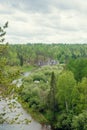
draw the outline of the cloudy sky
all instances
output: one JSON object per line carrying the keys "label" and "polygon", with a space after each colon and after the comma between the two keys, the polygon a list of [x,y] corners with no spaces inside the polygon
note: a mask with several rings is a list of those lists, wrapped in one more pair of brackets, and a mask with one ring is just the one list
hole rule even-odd
{"label": "cloudy sky", "polygon": [[0,26],[6,22],[7,21],[9,22],[9,26],[7,30],[6,41],[8,41],[10,43],[39,43],[37,42],[42,43],[87,43],[87,0],[0,0]]}

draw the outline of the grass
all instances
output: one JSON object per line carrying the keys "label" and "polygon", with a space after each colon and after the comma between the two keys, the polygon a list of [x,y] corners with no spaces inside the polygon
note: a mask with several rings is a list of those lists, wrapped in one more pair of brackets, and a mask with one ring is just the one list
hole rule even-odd
{"label": "grass", "polygon": [[5,69],[6,71],[10,71],[10,72],[19,70],[19,71],[23,72],[27,72],[32,70],[35,69],[35,66],[29,65],[26,65],[22,66],[6,66]]}
{"label": "grass", "polygon": [[21,70],[24,72],[28,72],[36,68],[34,67],[36,66],[30,66],[32,65],[27,66],[29,65],[25,65],[21,67]]}

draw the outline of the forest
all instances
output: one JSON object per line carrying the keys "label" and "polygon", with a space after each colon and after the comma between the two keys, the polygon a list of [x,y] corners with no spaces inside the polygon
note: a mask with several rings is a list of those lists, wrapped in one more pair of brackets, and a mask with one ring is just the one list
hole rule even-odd
{"label": "forest", "polygon": [[[55,130],[87,130],[87,44],[69,44],[65,43],[63,44],[61,43],[57,44],[51,43],[53,44],[37,43],[16,44],[12,44],[4,43],[5,30],[7,27],[8,23],[7,23],[2,27],[0,27],[0,94],[4,97],[11,96],[14,92],[14,95],[17,95],[19,101],[27,112],[31,113],[32,117],[39,121],[39,122],[43,124],[47,124],[51,125],[51,128]],[[30,72],[30,75],[27,77],[23,77],[22,80],[23,84],[19,87],[18,88],[15,84],[11,84],[13,80],[18,79],[16,78],[22,77],[24,72]],[[0,123],[3,123],[3,117],[0,113]]]}

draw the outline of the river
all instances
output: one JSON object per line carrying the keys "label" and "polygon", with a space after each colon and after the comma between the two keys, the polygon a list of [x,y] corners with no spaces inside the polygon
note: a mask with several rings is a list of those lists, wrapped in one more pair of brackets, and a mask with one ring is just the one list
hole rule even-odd
{"label": "river", "polygon": [[[17,101],[17,97],[14,99],[12,96],[9,98],[3,99],[5,98],[0,97],[0,113],[3,113],[4,115],[3,117],[5,121],[4,123],[0,125],[0,130],[51,130],[50,127],[51,126],[42,125],[36,121],[22,108],[21,104]],[[16,83],[19,88],[22,84],[22,79],[18,79],[18,80],[13,81],[13,83]],[[25,73],[24,76],[25,77],[29,75],[31,73]]]}

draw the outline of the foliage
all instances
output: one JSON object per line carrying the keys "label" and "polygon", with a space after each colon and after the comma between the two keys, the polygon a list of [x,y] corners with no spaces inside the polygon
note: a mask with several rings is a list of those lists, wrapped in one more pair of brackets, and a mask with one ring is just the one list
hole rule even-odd
{"label": "foliage", "polygon": [[54,120],[56,120],[56,115],[55,115],[57,107],[56,109],[56,81],[54,72],[52,72],[51,77],[50,85],[50,89],[48,95],[48,108],[50,111],[51,117],[50,118],[50,122],[52,126]]}
{"label": "foliage", "polygon": [[[77,83],[75,79],[74,78],[74,74],[70,71],[63,71],[62,68],[60,72],[59,68],[61,67],[57,66],[45,67],[47,66],[40,68],[32,73],[31,76],[28,77],[24,79],[23,87],[19,93],[23,101],[27,103],[28,104],[28,108],[33,110],[34,112],[43,114],[44,118],[46,119],[46,123],[48,122],[54,129],[61,130],[71,130],[75,127],[74,122],[75,117],[82,113],[83,109],[85,111],[87,107],[86,100],[85,100],[87,95],[86,90],[86,85],[87,79],[85,78],[82,79],[82,81]],[[37,77],[41,80],[37,80],[38,78]],[[41,79],[45,79],[45,83],[44,80]],[[34,82],[36,81],[40,81],[38,82]],[[83,125],[84,125],[83,121],[82,124]],[[55,72],[55,76],[54,74]],[[36,80],[35,79],[36,76]]]}
{"label": "foliage", "polygon": [[[50,85],[50,78],[51,72],[49,67],[41,67],[43,68],[36,70],[33,74],[32,72],[31,76],[27,77],[24,79],[24,83],[23,86],[24,86],[22,90],[21,95],[24,100],[25,101],[29,103],[29,106],[33,108],[33,109],[37,108],[39,108],[35,110],[42,111],[42,112],[45,111],[45,108],[47,105],[45,101],[48,95],[48,92],[50,88],[49,83]],[[44,75],[46,74],[46,70],[48,71],[49,69],[50,75]],[[58,68],[58,67],[55,66],[55,68],[59,69]],[[51,69],[53,68],[54,70],[54,67],[51,67]]]}
{"label": "foliage", "polygon": [[5,39],[2,37],[4,37],[6,33],[5,28],[9,27],[8,26],[8,22],[7,21],[3,27],[0,27],[0,44],[1,42],[0,47],[0,86],[4,86],[3,85],[6,81],[7,76],[4,69],[7,61],[6,59],[7,55],[7,49],[8,45],[7,44],[3,45],[2,43],[3,43]]}
{"label": "foliage", "polygon": [[6,22],[4,26],[0,27],[0,94],[3,94],[1,95],[6,96],[6,94],[10,94],[9,93],[12,88],[12,87],[11,83],[13,79],[17,76],[18,76],[19,72],[18,74],[18,71],[14,72],[13,69],[11,72],[11,68],[7,66],[8,62],[8,56],[9,52],[8,54],[9,48],[9,44],[7,43],[5,43],[5,41],[4,37],[6,33],[5,29],[8,27],[8,22]]}
{"label": "foliage", "polygon": [[67,113],[68,113],[69,109],[72,109],[72,101],[74,97],[72,95],[73,90],[76,83],[76,81],[75,81],[73,73],[69,71],[66,71],[62,73],[58,78],[57,88],[58,92],[57,93],[58,101],[61,105],[62,102],[63,105],[61,106],[64,106]]}
{"label": "foliage", "polygon": [[[87,110],[86,112],[87,106],[87,58],[86,60],[87,54],[87,46],[86,44],[80,45],[74,44],[76,45],[62,44],[50,44],[36,44],[16,45],[0,44],[0,90],[3,89],[8,93],[12,92],[13,95],[14,91],[11,90],[15,90],[16,92],[24,103],[27,109],[27,110],[31,110],[32,112],[37,113],[39,118],[40,118],[41,123],[47,123],[51,124],[52,127],[57,130],[86,130],[87,128]],[[16,87],[11,85],[11,82],[15,79],[19,77],[20,73],[23,74],[24,72],[32,70],[33,69],[28,77],[21,78],[23,79],[23,84],[20,88],[16,88]],[[8,25],[8,21],[3,27],[0,27],[0,42],[4,42],[4,38],[3,38],[6,33],[5,29],[6,29]],[[0,122],[3,123],[3,119],[0,115]],[[35,67],[38,66],[37,68]]]}
{"label": "foliage", "polygon": [[87,111],[84,111],[78,115],[73,117],[72,126],[74,130],[87,130]]}
{"label": "foliage", "polygon": [[6,31],[5,30],[8,26],[8,22],[6,22],[4,26],[0,27],[0,43],[3,43],[5,40],[4,35],[5,37]]}
{"label": "foliage", "polygon": [[55,129],[62,130],[72,130],[72,124],[71,126],[72,122],[72,117],[73,117],[72,113],[68,113],[68,114],[64,112],[63,111],[60,115],[60,112],[57,116],[57,122],[55,124]]}
{"label": "foliage", "polygon": [[[48,122],[53,128],[61,130],[72,130],[74,126],[75,125],[72,125],[74,121],[74,117],[79,115],[84,109],[85,111],[87,106],[86,104],[86,100],[85,100],[87,95],[86,90],[86,85],[87,79],[85,78],[80,82],[77,83],[75,79],[74,78],[74,74],[70,71],[62,71],[64,70],[60,67],[59,66],[47,66],[40,68],[32,73],[31,76],[24,78],[23,85],[23,87],[19,93],[22,100],[28,104],[28,109],[32,109],[34,112],[42,114],[46,120],[46,124]],[[44,81],[43,79],[45,79],[45,83]],[[61,70],[60,72],[60,68],[61,68]],[[38,79],[39,76],[39,81]],[[55,72],[55,76],[54,74]],[[39,82],[36,82],[37,81]]]}
{"label": "foliage", "polygon": [[50,64],[52,65],[54,61],[56,63],[54,64],[61,63],[67,63],[70,59],[85,58],[86,58],[87,54],[87,45],[85,44],[82,45],[78,44],[73,44],[75,45],[69,44],[42,44],[36,43],[38,44],[19,44],[11,45],[9,46],[8,63],[10,65],[18,65],[22,66],[23,65],[32,65],[41,66]]}
{"label": "foliage", "polygon": [[67,65],[67,69],[68,69],[74,73],[75,78],[77,81],[81,81],[82,78],[87,76],[87,59],[86,58],[84,59],[85,58],[82,58],[78,59],[70,60],[68,64]]}

